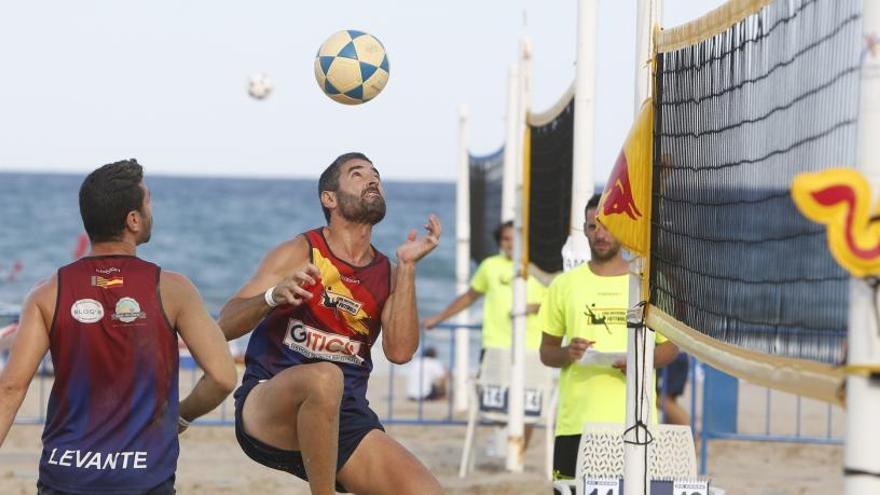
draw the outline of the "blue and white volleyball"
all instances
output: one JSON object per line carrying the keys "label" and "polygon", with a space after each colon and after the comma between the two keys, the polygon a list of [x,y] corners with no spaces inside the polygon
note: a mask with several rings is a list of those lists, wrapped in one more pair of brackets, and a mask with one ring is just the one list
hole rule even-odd
{"label": "blue and white volleyball", "polygon": [[384,47],[380,41],[370,34],[353,30],[343,30],[333,34],[320,46],[314,62],[315,77],[319,86],[328,97],[343,104],[354,105],[369,101],[378,95],[386,85],[389,77],[389,61]]}
{"label": "blue and white volleyball", "polygon": [[259,73],[249,77],[247,89],[248,93],[253,99],[262,100],[269,96],[273,88],[272,80],[265,74]]}

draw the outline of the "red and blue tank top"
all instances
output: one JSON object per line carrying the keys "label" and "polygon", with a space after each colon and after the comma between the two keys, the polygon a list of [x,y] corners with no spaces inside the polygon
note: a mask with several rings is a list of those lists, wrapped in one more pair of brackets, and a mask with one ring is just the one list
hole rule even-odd
{"label": "red and blue tank top", "polygon": [[178,407],[178,354],[177,335],[165,316],[159,292],[160,267],[133,256],[104,256],[83,258],[58,270],[58,290],[55,314],[50,330],[50,348],[55,377],[48,404],[39,474],[40,483],[64,492],[108,494],[145,492],[174,476],[179,450],[177,431]]}
{"label": "red and blue tank top", "polygon": [[322,361],[337,362],[344,374],[346,395],[365,401],[367,381],[372,368],[371,349],[381,330],[381,314],[391,289],[391,267],[388,258],[374,248],[375,256],[366,266],[354,266],[336,257],[330,249],[323,234],[323,227],[302,234],[309,244],[310,260],[320,271],[320,282],[309,288],[314,297],[299,306],[282,305],[271,310],[257,326],[251,335],[246,354],[246,370],[243,383],[267,379],[292,366]]}

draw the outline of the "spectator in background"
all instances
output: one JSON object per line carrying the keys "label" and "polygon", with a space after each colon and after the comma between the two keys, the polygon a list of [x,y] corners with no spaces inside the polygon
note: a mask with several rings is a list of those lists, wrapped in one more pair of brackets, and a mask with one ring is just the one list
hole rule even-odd
{"label": "spectator in background", "polygon": [[420,357],[414,359],[408,364],[406,385],[408,400],[437,400],[444,399],[447,393],[448,371],[442,362],[437,359],[437,351],[432,347],[427,347]]}
{"label": "spectator in background", "polygon": [[[455,315],[485,296],[482,331],[482,349],[495,348],[507,349],[511,347],[512,333],[513,291],[512,282],[514,270],[512,255],[514,239],[514,226],[511,220],[500,225],[494,233],[501,252],[497,255],[489,257],[481,262],[471,281],[470,288],[455,299],[441,312],[426,319],[423,323],[426,329],[431,329],[441,322]],[[548,289],[532,275],[527,279],[527,296],[526,349],[538,350],[541,342],[541,330],[540,321],[537,316],[541,303]]]}
{"label": "spectator in background", "polygon": [[663,422],[669,424],[690,425],[690,418],[687,411],[677,403],[677,399],[683,394],[686,385],[689,372],[689,356],[684,353],[679,353],[674,360],[661,370],[657,370],[658,374],[657,388],[658,406],[661,410]]}

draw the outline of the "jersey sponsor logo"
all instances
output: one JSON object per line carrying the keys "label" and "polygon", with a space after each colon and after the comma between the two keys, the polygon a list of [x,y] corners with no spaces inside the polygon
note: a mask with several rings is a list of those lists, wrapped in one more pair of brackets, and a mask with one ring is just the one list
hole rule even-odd
{"label": "jersey sponsor logo", "polygon": [[110,268],[102,269],[95,269],[95,272],[100,274],[107,275],[114,273],[119,272],[121,273],[121,269],[120,269],[116,267],[108,267]]}
{"label": "jersey sponsor logo", "polygon": [[362,282],[360,280],[355,278],[349,277],[343,274],[340,274],[340,279],[345,282],[348,283],[358,285]]}
{"label": "jersey sponsor logo", "polygon": [[115,307],[115,311],[112,317],[113,320],[117,320],[126,323],[131,323],[139,319],[146,318],[146,313],[142,312],[138,302],[134,298],[128,297],[124,297],[119,299]]}
{"label": "jersey sponsor logo", "polygon": [[308,358],[318,359],[360,365],[365,361],[359,354],[363,343],[338,334],[323,331],[306,325],[300,320],[291,318],[288,323],[286,332],[283,341],[284,345]]}
{"label": "jersey sponsor logo", "polygon": [[596,307],[595,304],[589,305],[590,304],[584,306],[586,309],[583,315],[588,316],[592,325],[602,325],[610,333],[609,325],[624,325],[627,323],[626,318],[626,310],[621,308],[608,308]]}
{"label": "jersey sponsor logo", "polygon": [[104,315],[104,309],[101,303],[92,299],[82,299],[75,301],[71,307],[71,316],[77,321],[88,324],[95,323],[101,320]]}
{"label": "jersey sponsor logo", "polygon": [[341,310],[354,316],[357,316],[362,306],[362,303],[335,292],[333,292],[331,287],[326,287],[322,295],[322,299],[321,303],[324,307]]}
{"label": "jersey sponsor logo", "polygon": [[129,469],[148,469],[147,460],[148,452],[138,451],[128,451],[108,453],[76,450],[64,450],[59,452],[58,448],[53,448],[49,456],[48,464],[72,468],[106,470]]}
{"label": "jersey sponsor logo", "polygon": [[91,285],[96,287],[107,288],[123,287],[124,283],[124,278],[121,276],[115,276],[110,278],[106,278],[99,276],[91,276]]}

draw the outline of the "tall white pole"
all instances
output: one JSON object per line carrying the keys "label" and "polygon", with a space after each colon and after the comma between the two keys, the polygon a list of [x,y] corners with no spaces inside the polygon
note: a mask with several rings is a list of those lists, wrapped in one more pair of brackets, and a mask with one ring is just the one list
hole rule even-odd
{"label": "tall white pole", "polygon": [[[654,407],[653,395],[654,389],[654,354],[655,344],[652,331],[641,325],[629,329],[627,353],[627,384],[626,427],[624,450],[624,495],[638,495],[647,493],[650,485],[648,450],[649,429],[651,424],[651,413]],[[660,19],[660,0],[638,0],[637,17],[634,115],[638,115],[642,102],[652,94],[652,74],[650,60],[653,53],[653,32]],[[635,257],[630,263],[630,278],[629,305],[633,310],[647,295],[641,295],[641,276],[646,264],[641,257]],[[630,311],[627,322],[642,323],[641,311]]]}
{"label": "tall white pole", "polygon": [[524,363],[525,354],[526,296],[527,283],[524,259],[524,241],[527,235],[523,228],[524,209],[529,207],[524,202],[523,166],[524,162],[523,138],[526,131],[526,121],[531,95],[531,47],[528,38],[523,38],[521,46],[521,82],[519,96],[519,122],[516,143],[517,156],[514,228],[515,233],[513,255],[514,266],[512,339],[511,352],[511,374],[508,398],[508,444],[506,468],[512,472],[522,472],[524,467],[524,395],[525,391],[524,380],[525,376]]}
{"label": "tall white pole", "polygon": [[[469,114],[467,106],[461,105],[459,115],[458,169],[456,193],[456,294],[462,294],[468,291],[469,285],[470,249],[470,230],[469,159],[468,124]],[[455,355],[454,368],[454,409],[459,412],[467,410],[469,397],[467,382],[469,371],[469,329],[462,327],[457,327],[454,332]],[[456,316],[456,323],[463,325],[470,323],[470,309],[465,309]]]}
{"label": "tall white pole", "polygon": [[563,263],[565,271],[588,260],[589,253],[586,239],[583,234],[584,209],[595,188],[594,166],[595,154],[594,150],[595,138],[595,105],[598,35],[598,0],[578,0],[577,57],[574,102],[575,100],[572,189],[569,236],[563,248]]}
{"label": "tall white pole", "polygon": [[520,139],[518,135],[521,127],[519,105],[519,72],[516,65],[511,65],[508,71],[507,105],[506,120],[506,135],[503,160],[502,203],[500,223],[513,219],[515,214],[515,196],[517,161],[517,151],[515,143]]}
{"label": "tall white pole", "polygon": [[[880,416],[880,376],[870,380],[867,376],[849,375],[846,382],[847,404],[847,415],[845,457],[844,461],[845,491],[846,495],[857,495],[880,492],[880,429],[877,425],[877,420]],[[869,181],[872,191],[880,191],[880,152],[876,140],[880,132],[880,3],[873,1],[865,1],[863,7],[863,58],[861,70],[859,119],[858,126],[858,169]],[[877,311],[877,296],[865,279],[852,278],[849,287],[848,364],[880,366],[880,332]]]}

